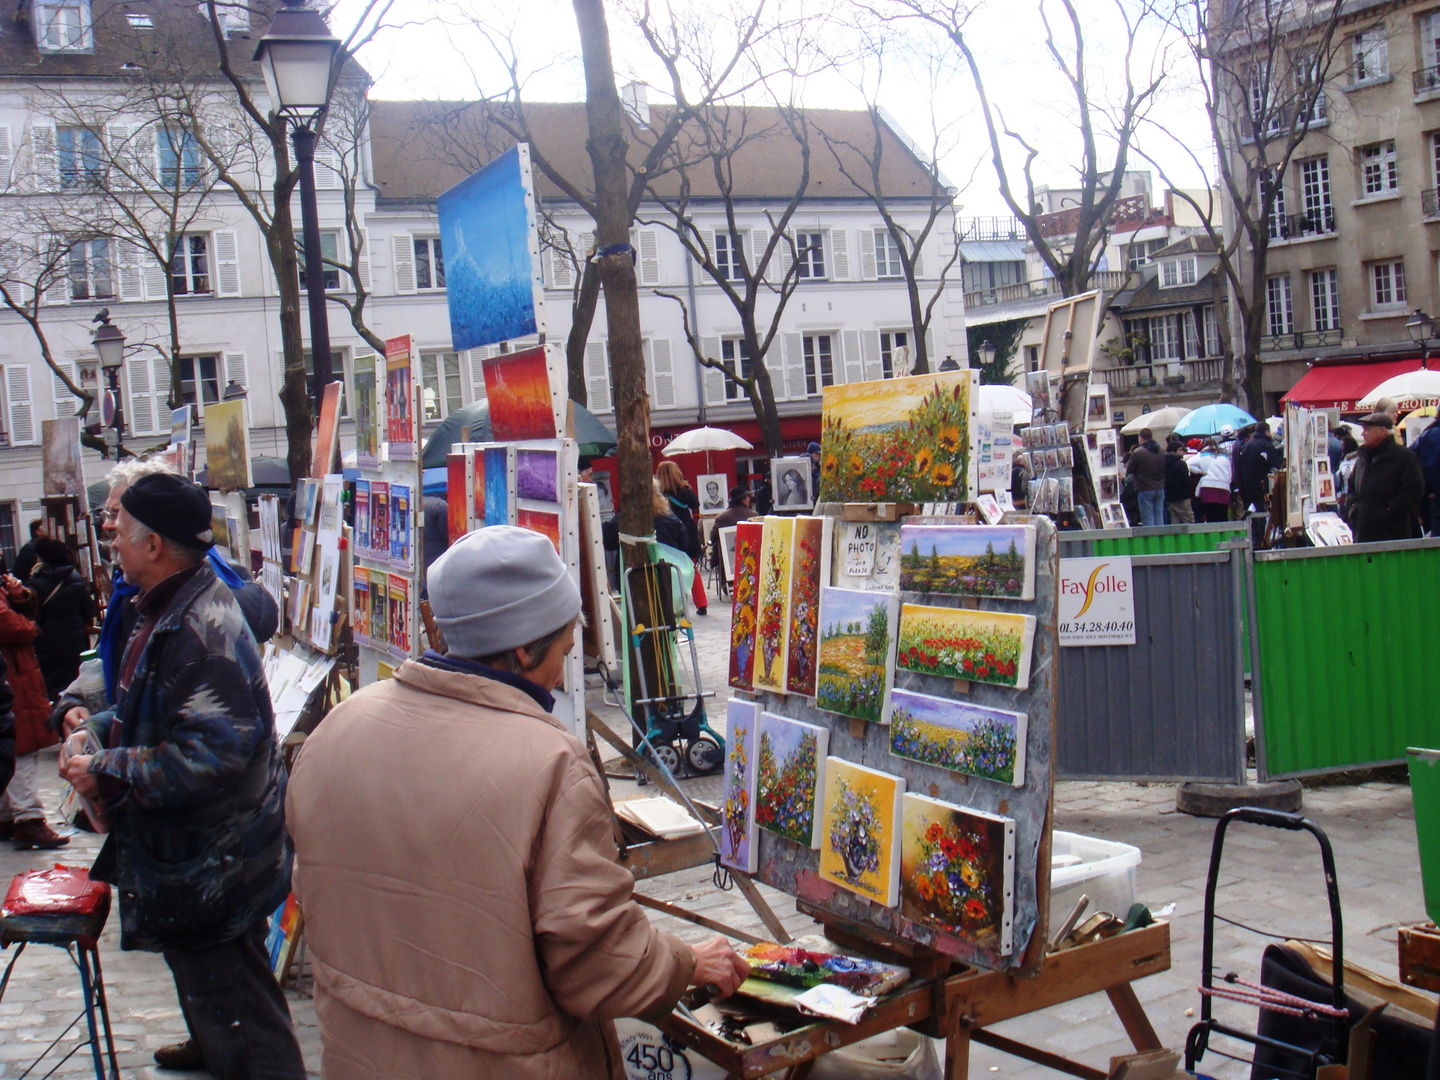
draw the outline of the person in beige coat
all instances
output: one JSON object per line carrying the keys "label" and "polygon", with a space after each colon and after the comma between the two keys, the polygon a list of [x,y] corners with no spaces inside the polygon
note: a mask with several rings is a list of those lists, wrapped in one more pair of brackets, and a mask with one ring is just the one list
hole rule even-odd
{"label": "person in beige coat", "polygon": [[655,929],[631,897],[633,877],[619,865],[602,781],[582,743],[550,713],[580,613],[580,594],[548,539],[523,529],[495,525],[464,536],[430,567],[430,597],[448,651],[401,664],[393,678],[364,688],[334,709],[305,743],[288,786],[287,817],[296,852],[294,890],[303,912],[313,966],[325,1080],[398,1080],[402,1078],[624,1080],[614,1017],[663,1017],[692,984],[731,993],[749,970],[722,937],[693,948]]}

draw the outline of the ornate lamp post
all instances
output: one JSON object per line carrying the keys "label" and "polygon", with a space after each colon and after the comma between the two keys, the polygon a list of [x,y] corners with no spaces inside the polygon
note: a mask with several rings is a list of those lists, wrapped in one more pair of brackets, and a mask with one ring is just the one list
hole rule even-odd
{"label": "ornate lamp post", "polygon": [[1428,368],[1428,341],[1433,337],[1434,323],[1432,318],[1421,309],[1417,308],[1406,322],[1405,326],[1411,337],[1413,342],[1421,346],[1422,354],[1422,369]]}
{"label": "ornate lamp post", "polygon": [[122,332],[110,322],[108,308],[98,312],[93,321],[100,323],[92,340],[101,368],[104,372],[114,406],[113,426],[116,433],[116,461],[120,460],[123,453],[123,432],[124,428],[123,399],[118,387],[118,373],[123,364],[126,339]]}

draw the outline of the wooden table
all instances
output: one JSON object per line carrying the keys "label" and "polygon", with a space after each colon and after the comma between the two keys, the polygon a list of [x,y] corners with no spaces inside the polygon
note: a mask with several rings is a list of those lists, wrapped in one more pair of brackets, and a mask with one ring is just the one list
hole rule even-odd
{"label": "wooden table", "polygon": [[902,1026],[946,1040],[945,1080],[966,1080],[969,1074],[969,1048],[973,1041],[1086,1080],[1105,1080],[1106,1072],[984,1030],[998,1022],[1105,991],[1137,1051],[1163,1048],[1131,986],[1134,980],[1170,969],[1170,928],[1164,921],[1124,934],[1050,954],[1034,979],[969,968],[934,978],[917,978],[883,999],[855,1025],[818,1020],[763,1044],[750,1046],[732,1043],[674,1012],[658,1024],[667,1034],[742,1080],[750,1080],[786,1069],[788,1080],[803,1080],[816,1057]]}

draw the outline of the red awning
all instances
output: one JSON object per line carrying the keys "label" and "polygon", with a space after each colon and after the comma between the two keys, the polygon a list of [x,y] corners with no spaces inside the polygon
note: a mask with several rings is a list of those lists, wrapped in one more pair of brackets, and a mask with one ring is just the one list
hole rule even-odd
{"label": "red awning", "polygon": [[1394,376],[1417,370],[1422,366],[1419,357],[1401,360],[1313,366],[1281,400],[1310,408],[1335,408],[1342,412],[1357,412],[1357,402],[1382,382]]}

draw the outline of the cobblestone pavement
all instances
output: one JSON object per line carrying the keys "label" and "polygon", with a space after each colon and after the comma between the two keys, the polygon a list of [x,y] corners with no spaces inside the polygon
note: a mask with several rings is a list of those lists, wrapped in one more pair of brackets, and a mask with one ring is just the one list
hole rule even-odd
{"label": "cobblestone pavement", "polygon": [[[1153,1024],[1166,1044],[1179,1050],[1197,1009],[1204,885],[1214,823],[1175,812],[1173,786],[1112,783],[1060,783],[1057,787],[1056,827],[1135,845],[1144,853],[1138,873],[1138,896],[1155,910],[1172,903],[1172,970],[1135,984]],[[1345,916],[1345,956],[1387,977],[1396,977],[1396,928],[1425,918],[1409,790],[1404,784],[1373,783],[1306,789],[1304,811],[1328,833],[1334,848]],[[1318,853],[1309,837],[1250,827],[1232,828],[1218,896],[1229,917],[1304,937],[1328,939],[1329,927]],[[169,973],[158,955],[118,950],[118,921],[113,915],[100,946],[123,1071],[126,1077],[206,1076],[157,1071],[149,1057],[155,1048],[183,1037],[184,1029]],[[34,946],[20,960],[0,1007],[0,1080],[18,1077],[41,1047],[60,1034],[79,1006],[79,977],[60,949]],[[1009,1037],[1099,1066],[1131,1047],[1103,994],[1002,1023],[994,1030]],[[698,868],[640,884],[641,892],[677,903],[737,927],[763,934],[760,922],[736,890],[721,894],[711,885],[709,868]],[[729,608],[720,600],[696,624],[703,686],[725,699]],[[98,849],[97,838],[81,833],[61,853],[18,853],[0,844],[0,884],[22,870],[63,863],[87,865]],[[1245,975],[1256,974],[1263,940],[1223,923],[1217,930],[1216,963]],[[1048,1079],[1058,1074],[976,1045],[972,1053],[972,1074]],[[288,995],[308,1066],[318,1076],[319,1042],[313,1005],[303,990]],[[793,934],[816,929],[788,897],[762,886],[762,891]],[[690,940],[704,939],[711,932],[656,914],[656,922]],[[47,804],[53,808],[57,798],[53,751],[42,764]],[[712,800],[719,794],[718,778],[684,781],[687,791]],[[1223,1078],[1248,1074],[1208,1057],[1205,1070]],[[1238,1007],[1220,1010],[1240,1026],[1253,1028],[1254,1013]],[[57,1076],[84,1075],[88,1061],[77,1055]],[[616,798],[637,792],[628,781],[611,781]],[[616,710],[601,708],[615,728],[624,722]]]}

